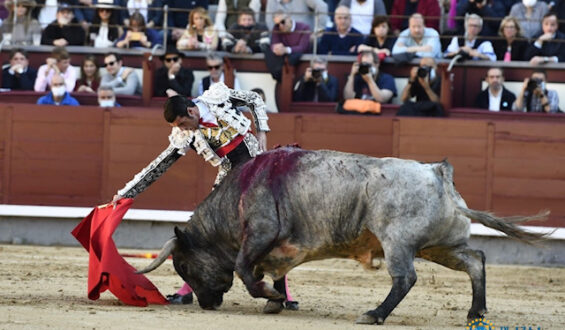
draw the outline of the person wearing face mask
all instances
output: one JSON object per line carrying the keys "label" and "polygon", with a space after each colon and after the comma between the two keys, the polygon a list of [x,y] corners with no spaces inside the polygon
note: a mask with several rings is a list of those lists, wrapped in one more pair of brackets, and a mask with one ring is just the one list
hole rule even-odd
{"label": "person wearing face mask", "polygon": [[425,57],[420,60],[419,66],[413,67],[410,72],[410,76],[408,82],[404,88],[401,97],[402,104],[397,113],[398,116],[430,116],[435,117],[444,115],[443,109],[439,102],[440,98],[441,80],[437,72],[437,65],[434,59],[430,57]]}
{"label": "person wearing face mask", "polygon": [[546,2],[534,0],[523,0],[514,4],[511,8],[509,15],[518,19],[521,27],[523,36],[529,39],[539,35],[541,31],[541,21],[544,15],[549,12],[549,8]]}
{"label": "person wearing face mask", "polygon": [[74,98],[66,91],[64,78],[59,74],[54,74],[50,82],[51,90],[48,94],[43,96],[38,99],[37,104],[40,105],[58,105],[80,106],[79,102]]}
{"label": "person wearing face mask", "polygon": [[371,51],[363,51],[358,55],[359,60],[353,63],[353,64],[344,89],[344,99],[352,99],[373,100],[380,103],[389,103],[397,93],[394,78],[390,75],[379,71],[379,58]]}
{"label": "person wearing face mask", "polygon": [[520,91],[512,108],[513,111],[524,112],[556,113],[560,111],[559,106],[559,98],[556,91],[547,89],[546,82],[547,77],[545,71],[538,69],[533,72],[529,78],[525,78],[521,91]]}
{"label": "person wearing face mask", "polygon": [[54,74],[61,74],[64,78],[67,91],[71,93],[74,89],[76,82],[76,72],[70,64],[70,55],[64,47],[54,47],[50,56],[50,57],[46,59],[46,63],[39,68],[33,89],[37,92],[41,92],[46,91],[49,84]]}
{"label": "person wearing face mask", "polygon": [[6,88],[12,90],[33,90],[34,81],[36,80],[37,70],[30,67],[26,52],[22,49],[15,48],[10,51],[10,66],[2,70],[2,88]]}
{"label": "person wearing face mask", "polygon": [[56,20],[46,27],[41,36],[41,44],[44,45],[64,46],[71,45],[84,45],[86,37],[85,32],[74,17],[72,9],[67,3],[59,3]]}
{"label": "person wearing face mask", "polygon": [[530,58],[530,64],[535,65],[551,63],[565,62],[565,34],[558,30],[558,20],[556,14],[550,12],[543,17],[542,22],[542,33],[531,45],[527,53],[526,58]]}
{"label": "person wearing face mask", "polygon": [[327,61],[319,57],[315,57],[312,61],[311,66],[307,68],[304,74],[294,87],[293,98],[294,101],[303,102],[336,102],[338,97],[338,82],[337,78],[328,74],[327,69]]}
{"label": "person wearing face mask", "polygon": [[97,92],[98,102],[99,106],[104,108],[113,107],[121,107],[121,105],[116,102],[116,96],[114,91],[112,87],[106,86],[102,86],[104,87],[99,87]]}

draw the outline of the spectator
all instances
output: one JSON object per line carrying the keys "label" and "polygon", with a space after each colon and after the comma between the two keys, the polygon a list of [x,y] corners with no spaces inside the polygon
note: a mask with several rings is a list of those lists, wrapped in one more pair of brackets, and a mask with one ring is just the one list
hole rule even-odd
{"label": "spectator", "polygon": [[97,97],[99,106],[104,108],[113,107],[121,107],[121,105],[116,102],[116,96],[114,91],[112,87],[106,86],[101,86],[97,91]]}
{"label": "spectator", "polygon": [[9,37],[10,46],[38,45],[42,31],[39,22],[31,17],[32,11],[36,4],[34,0],[21,0],[16,2],[18,7],[14,8],[14,2],[7,2],[6,6],[9,10],[9,15],[7,19],[3,21],[0,27],[0,41]]}
{"label": "spectator", "polygon": [[516,99],[515,95],[504,87],[504,80],[503,69],[496,67],[488,69],[485,80],[488,85],[486,89],[480,92],[477,96],[475,103],[475,108],[487,109],[490,111],[511,111],[514,103]]}
{"label": "spectator", "polygon": [[260,23],[256,23],[254,13],[250,8],[244,8],[239,12],[238,21],[230,26],[227,34],[223,39],[222,43],[224,50],[234,53],[243,54],[249,54],[261,52],[259,41],[264,37],[268,39],[268,30],[265,24]]}
{"label": "spectator", "polygon": [[[265,104],[265,106],[267,106],[266,102],[266,95],[263,89],[259,88],[254,88],[250,90],[255,93],[259,94],[259,95]],[[268,108],[267,107],[265,111],[268,113],[276,113],[276,111]],[[292,309],[292,307],[289,307],[289,305],[287,301],[286,308],[287,309]],[[246,109],[250,110],[248,108],[244,108]]]}
{"label": "spectator", "polygon": [[123,33],[122,27],[118,26],[119,22],[119,13],[116,6],[99,2],[96,6],[96,14],[93,19],[92,24],[89,28],[88,31],[89,44],[97,48],[112,47],[114,44]]}
{"label": "spectator", "polygon": [[[308,26],[308,30],[315,31],[323,31],[326,27],[328,16],[328,5],[322,0],[267,0],[266,11],[266,23],[269,29],[273,32],[276,27],[277,23],[275,19],[275,15],[271,16],[274,13],[281,12],[286,14],[294,20],[304,23]],[[315,26],[314,13],[318,13],[318,26]]]}
{"label": "spectator", "polygon": [[327,28],[318,45],[317,53],[322,54],[343,55],[355,55],[357,52],[357,47],[363,42],[364,38],[360,32],[351,26],[351,16],[349,12],[349,8],[345,6],[338,6],[335,12],[334,17],[335,26],[331,28]]}
{"label": "spectator", "polygon": [[386,16],[375,16],[372,23],[372,33],[369,37],[365,39],[364,43],[358,47],[358,52],[365,51],[372,51],[378,56],[381,61],[388,56],[391,56],[393,47],[396,40],[396,38],[390,36],[390,28],[388,20]]}
{"label": "spectator", "polygon": [[417,13],[421,14],[425,19],[428,27],[434,29],[435,31],[439,31],[439,17],[441,16],[441,12],[438,0],[398,0],[394,2],[391,13],[391,18],[390,20],[392,29],[395,35],[398,35],[400,31],[407,29],[409,25],[408,18]]}
{"label": "spectator", "polygon": [[68,3],[60,3],[57,11],[56,20],[49,24],[42,33],[41,42],[42,45],[53,45],[57,46],[78,45],[85,45],[85,31],[80,26],[75,18],[72,10]]}
{"label": "spectator", "polygon": [[29,62],[27,57],[27,53],[24,49],[14,48],[10,51],[10,65],[2,70],[2,88],[6,88],[12,90],[33,90],[37,74],[37,70],[29,67]]}
{"label": "spectator", "polygon": [[129,22],[129,26],[128,30],[123,33],[116,43],[116,47],[121,48],[133,48],[137,47],[146,48],[150,48],[157,44],[162,44],[162,40],[159,35],[155,30],[151,29],[147,29],[145,25],[145,21],[141,13],[136,12],[130,16]]}
{"label": "spectator", "polygon": [[510,11],[509,16],[515,17],[519,21],[524,37],[529,39],[541,34],[541,22],[544,15],[548,13],[549,10],[546,2],[534,0],[523,0],[513,5]]}
{"label": "spectator", "polygon": [[[444,116],[443,108],[439,102],[440,100],[441,80],[437,72],[437,65],[433,57],[425,57],[420,60],[419,66],[411,68],[408,82],[404,88],[401,97],[402,104],[397,113],[398,116],[416,116],[435,117]],[[415,102],[410,100],[415,97]]]}
{"label": "spectator", "polygon": [[168,48],[165,54],[160,57],[161,61],[163,62],[163,66],[156,71],[154,85],[154,96],[167,96],[166,91],[169,88],[177,92],[178,94],[190,97],[194,80],[194,76],[192,70],[184,67],[182,67],[182,54],[173,46]]}
{"label": "spectator", "polygon": [[240,19],[239,18],[243,10],[250,11],[254,25],[259,19],[259,14],[261,11],[261,0],[219,0],[214,22],[216,31],[221,34],[229,28],[239,23]]}
{"label": "spectator", "polygon": [[100,83],[100,75],[98,66],[94,55],[86,55],[82,62],[80,70],[82,76],[76,82],[74,91],[78,92],[82,92],[95,93],[99,87]]}
{"label": "spectator", "polygon": [[424,19],[422,15],[418,13],[411,15],[409,22],[409,28],[401,32],[393,47],[392,52],[393,55],[402,54],[410,54],[419,57],[430,57],[437,58],[441,57],[441,45],[438,32],[432,28],[425,27]]}
{"label": "spectator", "polygon": [[218,48],[218,33],[214,28],[214,26],[207,12],[204,8],[199,7],[192,10],[190,13],[189,21],[183,34],[177,42],[177,48],[180,50],[200,50],[213,51]]}
{"label": "spectator", "polygon": [[385,6],[382,0],[341,0],[337,6],[345,6],[350,9],[350,13],[352,17],[352,27],[359,31],[365,35],[369,35],[371,31],[373,17],[378,16],[383,16],[387,15]]}
{"label": "spectator", "polygon": [[167,0],[150,0],[149,3],[148,15],[146,19],[146,28],[155,30],[159,35],[159,39],[164,39],[164,31],[162,30],[164,19],[164,14],[163,9],[165,5]]}
{"label": "spectator", "polygon": [[51,55],[46,59],[46,63],[39,68],[33,89],[38,92],[42,92],[47,90],[47,87],[51,80],[54,74],[61,74],[65,81],[66,89],[69,93],[73,91],[76,83],[76,72],[70,63],[70,55],[64,47],[55,47],[52,51]]}
{"label": "spectator", "polygon": [[521,32],[521,28],[517,19],[511,16],[507,16],[501,21],[499,35],[503,38],[493,41],[493,47],[498,61],[521,61],[525,60],[525,56],[528,45],[526,41],[519,39],[522,37]]}
{"label": "spectator", "polygon": [[291,65],[297,64],[302,54],[308,51],[310,46],[310,30],[307,24],[295,21],[282,11],[277,11],[274,15],[275,26],[272,35],[270,48],[262,43],[262,50],[264,54],[266,63],[269,69],[271,74],[275,80],[280,81],[282,74],[282,68],[284,61],[284,57],[288,55],[288,60]]}
{"label": "spectator", "polygon": [[[565,21],[565,0],[554,0],[549,3],[554,5],[550,5],[549,10],[557,14],[558,20],[558,21],[563,22]],[[565,33],[565,24],[561,24],[559,28],[562,33]]]}
{"label": "spectator", "polygon": [[548,62],[552,63],[565,62],[565,34],[564,34],[558,30],[558,23],[556,13],[548,13],[543,17],[542,24],[542,33],[533,43],[529,48],[525,58],[530,59],[530,64],[535,65],[543,64]]}
{"label": "spectator", "polygon": [[312,61],[311,66],[307,68],[304,74],[294,86],[293,101],[309,102],[336,102],[338,98],[338,82],[337,78],[328,74],[327,67],[327,61],[319,57],[315,57]]}
{"label": "spectator", "polygon": [[179,40],[185,32],[187,28],[187,22],[189,22],[189,13],[193,9],[200,7],[207,10],[209,5],[209,0],[168,0],[169,10],[169,17],[168,24],[171,29],[171,38],[174,43]]}
{"label": "spectator", "polygon": [[108,86],[112,88],[116,94],[123,95],[141,95],[141,84],[138,77],[133,68],[129,68],[123,67],[121,56],[119,54],[111,52],[105,55],[104,59],[104,63],[107,73],[102,76],[100,86]]}
{"label": "spectator", "polygon": [[545,71],[537,69],[533,72],[530,78],[525,78],[522,88],[516,99],[512,109],[513,111],[530,112],[538,112],[555,113],[559,111],[559,100],[557,92],[554,90],[548,90],[546,86],[546,79],[547,79]]}
{"label": "spectator", "polygon": [[373,52],[365,51],[360,53],[359,61],[354,62],[353,64],[344,89],[344,99],[350,99],[354,98],[359,99],[368,99],[376,101],[380,103],[389,103],[397,93],[394,78],[390,75],[379,71],[379,61],[377,56],[375,56]]}
{"label": "spectator", "polygon": [[463,56],[466,60],[467,57],[474,60],[485,60],[496,61],[496,56],[492,45],[490,41],[484,39],[478,38],[480,32],[482,28],[483,22],[482,18],[476,14],[470,14],[465,16],[465,37],[454,37],[447,48],[446,57],[453,57],[459,54]]}
{"label": "spectator", "polygon": [[[467,14],[476,14],[480,16],[484,19],[484,25],[480,35],[489,36],[496,36],[499,30],[500,24],[500,19],[504,17],[509,13],[512,6],[517,0],[499,0],[495,1],[483,0],[459,0],[457,4],[456,12],[458,17],[463,17]],[[464,27],[461,23],[459,30],[460,34],[464,32]]]}
{"label": "spectator", "polygon": [[[209,71],[209,75],[203,78],[200,82],[198,89],[198,96],[202,95],[212,85],[219,82],[225,82],[224,67],[222,58],[217,53],[213,52],[207,55],[206,59],[206,63]],[[234,90],[241,90],[237,77],[234,77]]]}
{"label": "spectator", "polygon": [[148,22],[148,11],[149,5],[147,0],[128,0],[126,1],[125,1],[127,9],[127,16],[131,17],[134,13],[138,13],[142,15],[144,22]]}
{"label": "spectator", "polygon": [[69,94],[65,87],[65,79],[58,73],[52,76],[50,81],[51,91],[46,95],[39,98],[37,102],[38,105],[63,105],[76,106],[80,105],[78,101]]}
{"label": "spectator", "polygon": [[57,14],[57,10],[58,0],[36,0],[37,5],[32,11],[32,17],[37,19],[43,30],[51,23],[56,19]]}

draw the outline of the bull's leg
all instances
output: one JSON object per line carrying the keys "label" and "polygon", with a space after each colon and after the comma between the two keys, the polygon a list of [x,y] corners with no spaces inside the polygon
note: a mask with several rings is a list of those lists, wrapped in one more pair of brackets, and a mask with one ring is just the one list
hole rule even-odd
{"label": "bull's leg", "polygon": [[286,295],[285,280],[286,276],[278,280],[274,281],[273,286],[278,292],[284,296],[284,298],[275,300],[269,299],[262,312],[269,314],[276,314],[281,312],[284,308],[283,304],[287,297]]}
{"label": "bull's leg", "polygon": [[418,278],[414,269],[414,255],[411,250],[404,246],[395,245],[387,248],[383,245],[385,256],[385,260],[389,274],[392,278],[392,288],[384,302],[375,309],[367,312],[359,317],[356,322],[363,324],[383,324],[385,320],[392,311],[403,299],[415,283]]}
{"label": "bull's leg", "polygon": [[432,248],[421,251],[421,257],[439,264],[454,270],[463,271],[467,273],[471,279],[473,295],[472,305],[467,316],[468,320],[482,317],[487,313],[486,300],[486,286],[485,263],[485,257],[483,252],[479,250],[472,250],[466,245],[453,248]]}

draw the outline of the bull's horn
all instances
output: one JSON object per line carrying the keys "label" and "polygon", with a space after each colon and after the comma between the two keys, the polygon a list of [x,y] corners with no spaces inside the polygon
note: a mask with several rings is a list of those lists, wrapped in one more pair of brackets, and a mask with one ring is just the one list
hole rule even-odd
{"label": "bull's horn", "polygon": [[176,246],[177,240],[176,236],[175,238],[172,238],[165,243],[158,256],[154,259],[152,263],[145,268],[136,272],[136,274],[144,274],[152,271],[160,266],[168,257]]}

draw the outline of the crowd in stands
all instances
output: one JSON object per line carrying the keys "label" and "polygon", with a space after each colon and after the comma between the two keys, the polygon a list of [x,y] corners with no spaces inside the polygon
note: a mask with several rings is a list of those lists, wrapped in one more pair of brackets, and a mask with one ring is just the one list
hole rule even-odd
{"label": "crowd in stands", "polygon": [[[411,101],[439,103],[439,78],[436,61],[445,57],[460,61],[529,61],[530,66],[539,67],[547,63],[565,62],[565,1],[519,0],[324,0],[219,0],[214,16],[209,14],[210,0],[4,0],[0,39],[11,44],[10,63],[2,71],[2,88],[48,92],[37,102],[41,104],[79,104],[69,93],[78,92],[95,94],[102,90],[104,105],[117,95],[141,95],[141,82],[134,69],[123,66],[120,54],[112,51],[112,47],[125,49],[140,48],[150,49],[161,44],[166,53],[160,57],[163,65],[155,71],[154,96],[165,96],[168,88],[189,96],[195,83],[200,95],[212,84],[226,79],[223,59],[216,51],[244,54],[262,53],[273,80],[280,81],[284,64],[297,65],[303,54],[315,53],[311,64],[296,82],[293,96],[295,101],[332,102],[354,98],[386,103],[399,96],[407,113],[423,111],[415,108]],[[521,92],[512,98],[504,87],[503,71],[494,64],[484,76],[488,86],[477,98],[477,106],[495,111],[558,112],[558,94],[545,88],[547,76],[541,69],[525,79]],[[406,87],[398,94],[394,77],[380,71],[380,63],[388,57],[402,65],[419,58],[420,65],[411,69]],[[343,91],[338,91],[338,79],[328,74],[328,55],[351,56],[352,66]],[[206,62],[209,74],[200,81],[195,82],[192,70],[181,65],[184,51],[207,51]],[[103,57],[86,56],[81,64],[79,78],[71,65],[71,56],[65,47],[81,45],[108,48],[108,53]],[[18,48],[37,44],[55,46],[43,65],[37,69],[29,67],[26,51]],[[232,77],[234,88],[239,89],[238,77]],[[433,113],[443,113],[437,107]]]}

